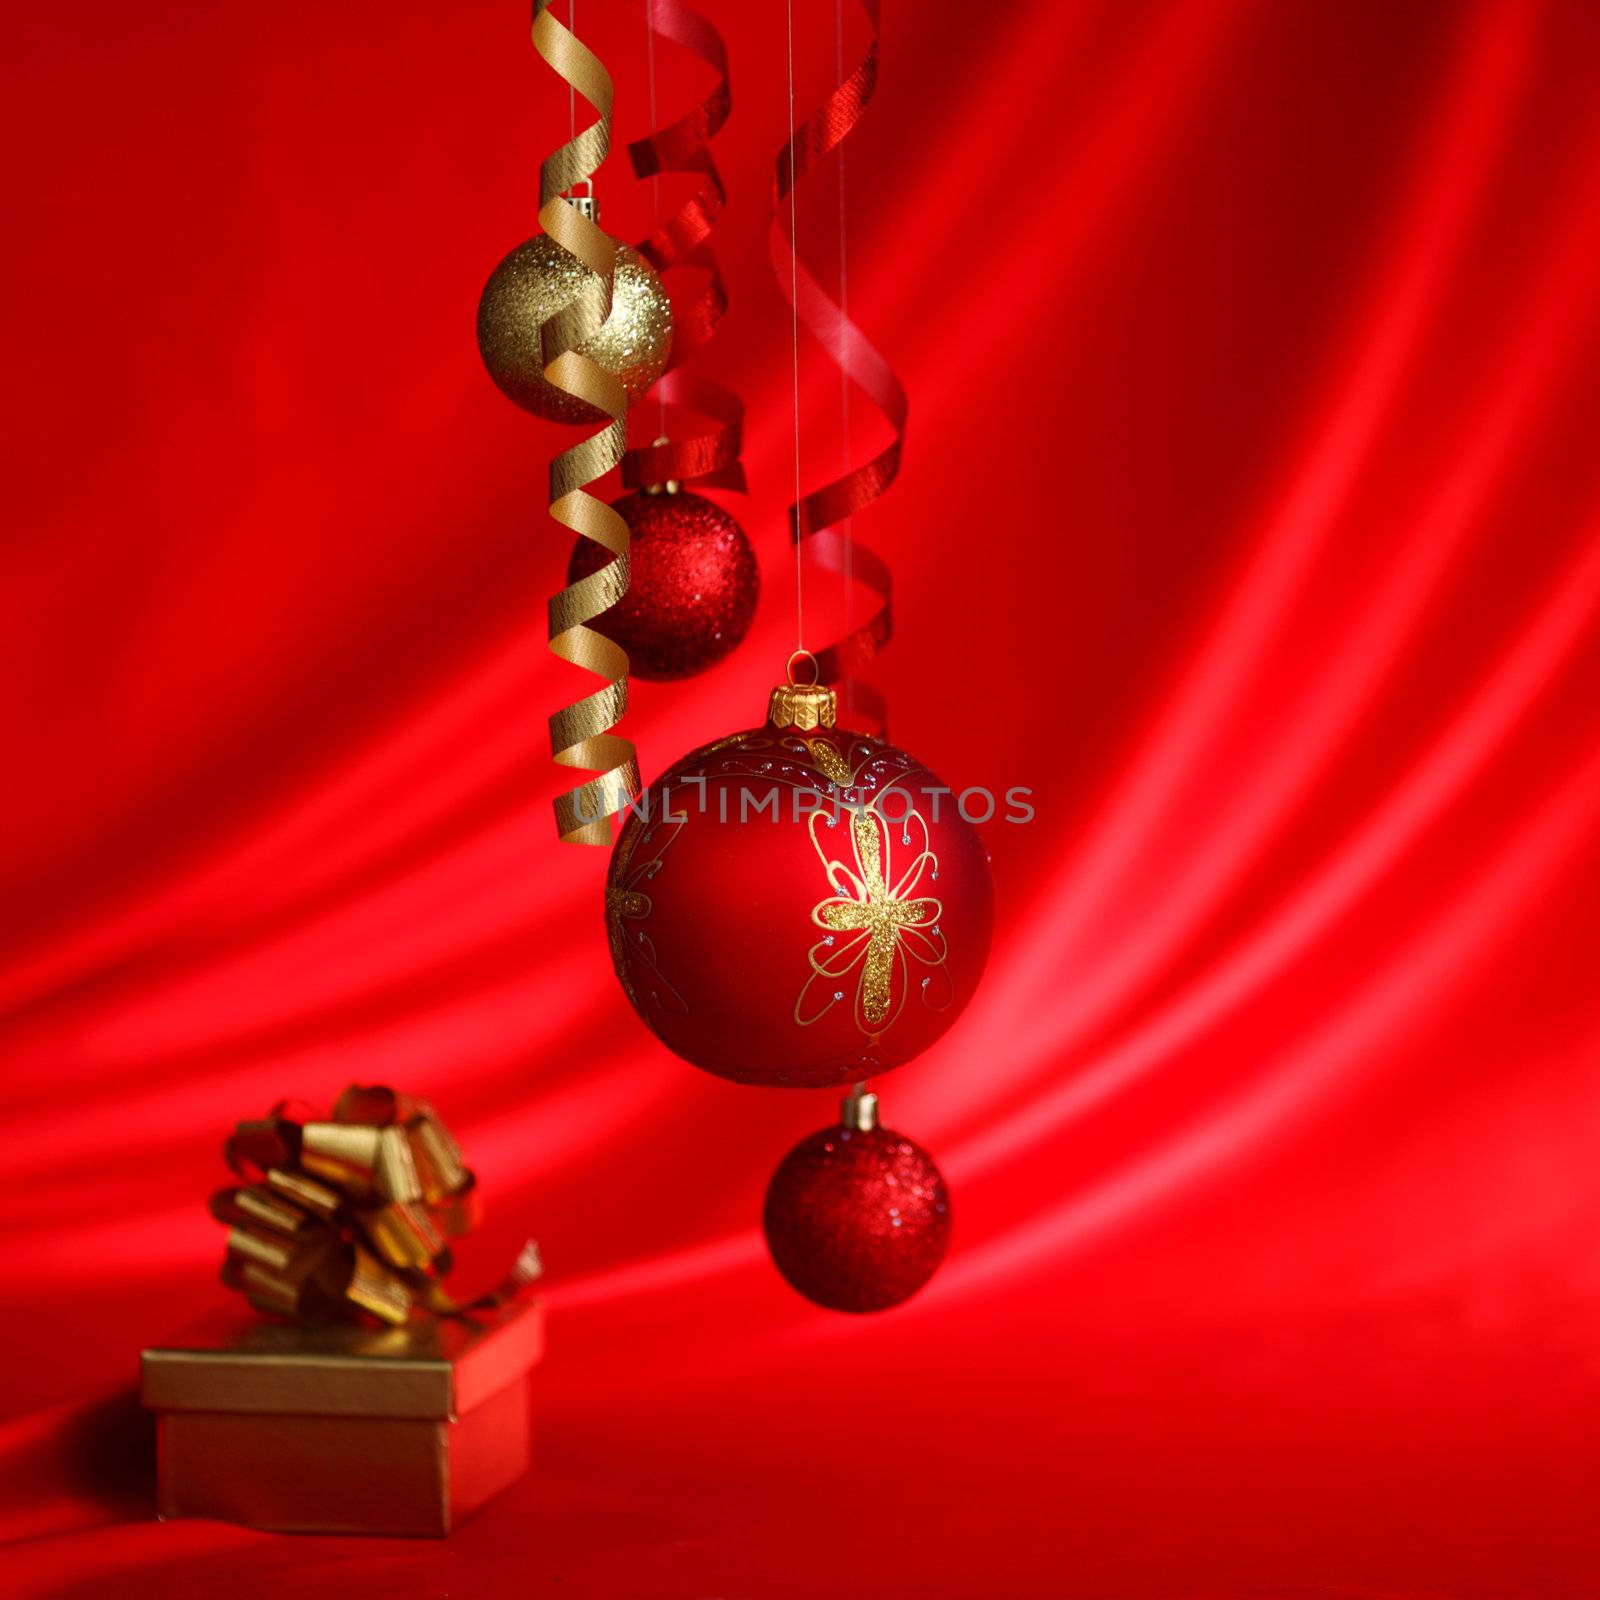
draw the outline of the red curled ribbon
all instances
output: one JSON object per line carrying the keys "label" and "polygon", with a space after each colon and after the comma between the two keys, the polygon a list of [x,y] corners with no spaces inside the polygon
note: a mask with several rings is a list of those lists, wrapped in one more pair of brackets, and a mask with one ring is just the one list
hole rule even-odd
{"label": "red curled ribbon", "polygon": [[726,191],[708,145],[732,111],[727,49],[716,27],[682,0],[644,0],[647,19],[654,31],[691,52],[718,75],[708,94],[685,114],[627,146],[634,173],[641,179],[667,172],[698,172],[702,180],[690,195],[636,247],[660,273],[679,266],[703,269],[707,276],[702,290],[685,304],[675,304],[671,365],[658,390],[663,402],[694,410],[714,425],[683,440],[631,449],[622,457],[623,486],[634,489],[675,480],[744,491],[745,479],[740,457],[744,406],[734,392],[708,379],[684,375],[679,364],[709,341],[727,309],[727,296],[708,238],[726,203]]}
{"label": "red curled ribbon", "polygon": [[855,682],[855,674],[881,650],[892,635],[892,577],[885,561],[856,544],[837,526],[883,495],[898,473],[908,414],[906,393],[886,360],[805,267],[788,232],[785,203],[794,184],[840,144],[859,121],[876,88],[879,54],[879,0],[860,0],[873,34],[864,55],[821,105],[800,122],[777,157],[769,235],[770,254],[779,285],[809,331],[835,359],[845,376],[870,399],[894,429],[894,438],[871,459],[802,498],[790,508],[792,538],[807,543],[813,564],[827,571],[849,575],[875,592],[880,603],[864,623],[815,653],[820,681],[850,684],[850,703],[881,729],[886,722],[886,704],[877,689]]}

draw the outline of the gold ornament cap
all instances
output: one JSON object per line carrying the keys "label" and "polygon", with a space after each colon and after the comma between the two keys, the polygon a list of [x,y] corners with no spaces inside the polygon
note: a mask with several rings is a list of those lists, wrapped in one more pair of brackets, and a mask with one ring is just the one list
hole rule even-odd
{"label": "gold ornament cap", "polygon": [[[646,484],[643,492],[648,495],[656,496],[665,493],[671,495],[677,495],[682,487],[681,481],[674,478],[667,478],[661,482]],[[663,434],[653,440],[653,447],[661,447],[669,445],[671,441],[668,436]]]}
{"label": "gold ornament cap", "polygon": [[[573,192],[561,197],[588,221],[598,224],[599,218],[599,204],[594,194],[593,184],[592,180],[586,179],[573,186]],[[583,193],[576,192],[581,188]]]}
{"label": "gold ornament cap", "polygon": [[[769,698],[769,723],[779,729],[792,727],[804,731],[836,725],[837,701],[834,691],[817,681],[817,661],[808,650],[800,649],[792,654],[787,665],[787,682],[774,687]],[[795,676],[796,662],[802,660],[810,664],[812,675],[810,683],[799,683]]]}
{"label": "gold ornament cap", "polygon": [[861,1086],[844,1097],[841,1103],[841,1125],[853,1131],[871,1131],[878,1127],[878,1096]]}

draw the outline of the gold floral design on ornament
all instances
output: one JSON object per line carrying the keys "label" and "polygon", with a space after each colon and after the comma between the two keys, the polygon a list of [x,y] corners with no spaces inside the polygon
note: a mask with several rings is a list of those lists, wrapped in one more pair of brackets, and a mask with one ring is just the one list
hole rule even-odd
{"label": "gold floral design on ornament", "polygon": [[[645,926],[653,910],[653,901],[646,887],[662,868],[662,858],[681,828],[681,818],[648,826],[636,822],[634,838],[624,845],[616,882],[606,887],[606,922],[613,963],[619,980],[634,1007],[643,1014],[648,1009],[641,1001],[634,971],[648,988],[648,1001],[662,1011],[687,1014],[687,1003],[661,970],[657,948]],[[650,845],[659,833],[659,840],[651,850],[640,851],[640,845]]]}
{"label": "gold floral design on ornament", "polygon": [[[814,810],[809,819],[810,835],[833,894],[814,905],[810,920],[826,932],[808,951],[810,972],[795,1004],[795,1022],[809,1027],[844,999],[849,978],[855,974],[854,1013],[859,1030],[873,1038],[882,1034],[901,1013],[919,967],[926,969],[917,985],[924,1005],[943,1010],[951,998],[940,900],[921,891],[938,876],[938,860],[929,847],[927,822],[909,801],[903,815],[891,820],[879,809],[886,795],[896,792],[893,783],[865,803],[845,792],[851,860],[842,859],[828,839],[845,817]],[[810,751],[824,775],[846,792],[852,788],[855,776],[831,744],[817,739]],[[902,848],[911,851],[910,862],[896,874],[896,830]]]}

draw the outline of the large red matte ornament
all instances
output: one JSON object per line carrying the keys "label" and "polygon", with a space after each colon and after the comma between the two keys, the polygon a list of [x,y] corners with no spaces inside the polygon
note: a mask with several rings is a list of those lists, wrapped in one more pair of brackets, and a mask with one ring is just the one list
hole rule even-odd
{"label": "large red matte ornament", "polygon": [[847,1096],[840,1125],[811,1135],[786,1155],[769,1184],[762,1223],[775,1266],[797,1291],[824,1308],[849,1312],[878,1312],[905,1301],[928,1281],[947,1252],[950,1218],[948,1195],[942,1175],[926,1152],[900,1134],[876,1125],[876,1095]]}
{"label": "large red matte ornament", "polygon": [[[728,512],[707,498],[686,490],[628,493],[613,505],[630,526],[630,577],[627,591],[619,602],[593,620],[590,626],[627,650],[631,675],[651,681],[667,681],[693,676],[724,658],[744,637],[755,614],[759,585],[758,564],[744,531]],[[569,560],[569,584],[598,570],[613,558],[594,540],[579,538]]]}
{"label": "large red matte ornament", "polygon": [[938,1040],[969,1002],[985,966],[992,930],[992,889],[987,855],[974,828],[960,816],[957,796],[919,761],[883,740],[834,728],[831,692],[793,686],[775,691],[768,724],[701,747],[670,767],[642,798],[615,843],[607,886],[607,916],[614,966],[633,1007],[664,1044],[687,1061],[717,1075],[752,1085],[818,1087],[866,1078],[906,1063]]}

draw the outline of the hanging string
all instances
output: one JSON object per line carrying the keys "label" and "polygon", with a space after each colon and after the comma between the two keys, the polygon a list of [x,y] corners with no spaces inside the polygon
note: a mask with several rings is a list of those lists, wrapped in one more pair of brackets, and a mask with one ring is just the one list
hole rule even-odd
{"label": "hanging string", "polygon": [[[647,54],[647,84],[650,124],[653,130],[657,123],[657,98],[655,60],[655,31],[653,7],[649,0],[645,0],[644,6]],[[652,172],[651,179],[653,225],[660,226],[660,181],[658,172]]]}
{"label": "hanging string", "polygon": [[[790,291],[792,338],[793,439],[795,504],[799,506],[802,496],[798,263],[798,235],[796,186],[792,181],[789,185],[790,219]],[[792,174],[796,167],[795,152],[798,129],[796,121],[793,12],[793,0],[786,0],[789,167]],[[796,615],[796,651],[805,651],[804,608],[804,554],[802,541],[797,537],[795,541]]]}
{"label": "hanging string", "polygon": [[[654,12],[650,0],[644,2],[647,54],[648,109],[651,129],[657,126],[657,101]],[[659,230],[661,217],[660,188],[660,176],[657,170],[650,177],[652,201],[652,232]],[[667,402],[665,385],[657,384],[658,417],[658,437],[664,440],[667,436]]]}
{"label": "hanging string", "polygon": [[[847,145],[841,143],[838,150],[838,205],[839,305],[841,316],[840,342],[837,354],[840,370],[841,441],[841,471],[848,477],[851,457],[850,414],[850,379],[843,341],[843,323],[848,322],[847,214],[846,191]],[[853,516],[847,515],[842,524],[843,610],[846,636],[852,631],[854,607],[854,559]],[[845,78],[843,0],[835,0],[835,65],[837,80]],[[855,677],[845,676],[842,685],[846,713],[854,710]]]}
{"label": "hanging string", "polygon": [[[816,653],[821,680],[845,686],[887,643],[892,633],[892,579],[887,563],[840,528],[887,490],[898,471],[908,412],[904,389],[884,358],[798,258],[793,191],[800,177],[836,149],[858,122],[875,89],[878,63],[879,0],[860,0],[873,34],[864,55],[818,107],[793,129],[789,142],[779,151],[773,188],[769,250],[774,271],[798,318],[840,364],[845,378],[860,388],[893,428],[895,436],[877,454],[806,496],[798,488],[791,512],[791,536],[810,547],[812,567],[840,574],[878,594],[878,604],[868,618]],[[865,683],[846,691],[860,718],[883,730],[887,711],[881,694]]]}

